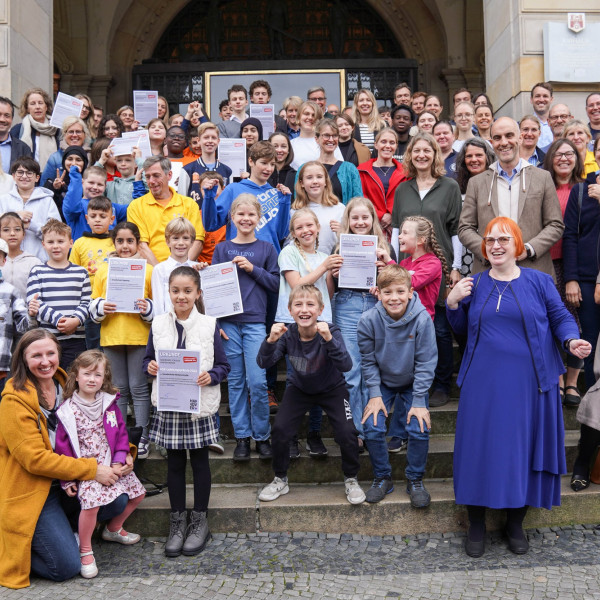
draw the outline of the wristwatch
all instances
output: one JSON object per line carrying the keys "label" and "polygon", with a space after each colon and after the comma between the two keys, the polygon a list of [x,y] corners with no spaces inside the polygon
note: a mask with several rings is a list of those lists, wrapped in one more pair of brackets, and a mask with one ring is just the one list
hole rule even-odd
{"label": "wristwatch", "polygon": [[527,258],[531,260],[535,260],[536,256],[535,252],[533,248],[529,243],[525,243],[524,245],[527,254]]}

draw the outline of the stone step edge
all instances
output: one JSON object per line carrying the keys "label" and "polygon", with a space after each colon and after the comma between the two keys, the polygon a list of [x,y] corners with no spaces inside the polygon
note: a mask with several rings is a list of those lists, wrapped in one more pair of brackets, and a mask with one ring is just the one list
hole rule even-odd
{"label": "stone step edge", "polygon": [[[346,501],[343,482],[320,484],[291,484],[289,493],[272,502],[260,502],[257,495],[265,484],[216,484],[212,486],[209,510],[209,521],[212,531],[247,533],[288,531],[314,531],[333,534],[352,533],[367,535],[408,535],[464,531],[467,525],[466,508],[455,504],[452,479],[431,479],[424,482],[432,497],[431,505],[425,509],[413,509],[405,489],[405,481],[395,480],[395,490],[380,503],[352,506]],[[529,510],[524,526],[530,528],[561,526],[600,521],[600,486],[592,484],[589,489],[575,493],[570,488],[570,474],[561,478],[562,506],[549,510],[534,508]],[[140,530],[143,535],[163,536],[168,528],[169,501],[167,491],[145,500],[127,522],[132,531]],[[505,516],[503,511],[489,510],[488,515],[488,531],[503,529]],[[187,485],[187,507],[193,503],[193,486]],[[360,481],[362,488],[366,491],[371,483]]]}

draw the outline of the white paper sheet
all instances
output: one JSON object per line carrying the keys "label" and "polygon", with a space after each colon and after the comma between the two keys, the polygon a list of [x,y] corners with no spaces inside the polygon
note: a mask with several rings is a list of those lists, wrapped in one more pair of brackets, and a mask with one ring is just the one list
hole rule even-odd
{"label": "white paper sheet", "polygon": [[183,350],[156,350],[156,359],[159,366],[157,381],[157,411],[172,411],[196,414],[200,412],[201,387],[196,383],[200,372],[201,357],[199,351]]}
{"label": "white paper sheet", "polygon": [[134,114],[134,118],[144,127],[150,120],[158,117],[158,91],[134,90],[133,92]]}
{"label": "white paper sheet", "polygon": [[172,176],[169,182],[169,185],[177,190],[178,181],[180,174],[183,169],[183,163],[174,161],[171,161]]}
{"label": "white paper sheet", "polygon": [[263,140],[268,140],[269,136],[275,131],[275,109],[274,104],[250,104],[249,110],[250,116],[256,118],[261,122],[263,129]]}
{"label": "white paper sheet", "polygon": [[217,263],[200,271],[202,291],[206,314],[216,318],[243,313],[243,306],[237,271],[237,267],[233,262]]}
{"label": "white paper sheet", "polygon": [[232,169],[232,177],[239,177],[242,173],[246,172],[246,140],[241,138],[221,138],[218,147],[218,158],[220,162],[228,166]]}
{"label": "white paper sheet", "polygon": [[71,116],[80,117],[83,106],[83,101],[72,96],[59,92],[55,102],[54,107],[50,120],[50,125],[58,128],[62,128],[63,122],[66,117]]}
{"label": "white paper sheet", "polygon": [[343,264],[339,272],[338,284],[340,288],[368,289],[376,285],[377,236],[349,234],[340,234],[340,254],[344,259]]}
{"label": "white paper sheet", "polygon": [[143,161],[150,156],[152,156],[152,152],[150,144],[149,136],[149,132],[143,129],[139,129],[139,130],[131,132],[125,132],[122,134],[122,138],[130,139],[134,140],[133,146],[137,146],[141,152],[141,157]]}
{"label": "white paper sheet", "polygon": [[142,259],[133,259],[109,258],[106,297],[106,301],[116,303],[117,307],[117,312],[128,313],[137,313],[141,312],[136,308],[136,301],[144,298],[145,286],[146,260]]}

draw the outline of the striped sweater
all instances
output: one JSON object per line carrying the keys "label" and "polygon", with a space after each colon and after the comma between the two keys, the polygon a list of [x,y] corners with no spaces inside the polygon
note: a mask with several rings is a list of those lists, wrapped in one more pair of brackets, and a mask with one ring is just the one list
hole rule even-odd
{"label": "striped sweater", "polygon": [[29,317],[25,303],[23,299],[14,286],[8,282],[3,280],[0,274],[0,371],[5,372],[9,371],[11,358],[11,347],[14,339],[17,333],[22,334],[35,324],[35,319]]}
{"label": "striped sweater", "polygon": [[[89,306],[91,294],[91,287],[87,270],[83,267],[69,263],[68,267],[61,269],[51,267],[46,263],[33,267],[30,273],[27,284],[27,302],[31,301],[35,295],[39,293],[40,308],[37,318],[41,327],[47,329],[61,340],[85,337],[84,324],[89,315]],[[77,317],[81,324],[73,334],[67,335],[60,333],[57,328],[58,321],[64,317]]]}

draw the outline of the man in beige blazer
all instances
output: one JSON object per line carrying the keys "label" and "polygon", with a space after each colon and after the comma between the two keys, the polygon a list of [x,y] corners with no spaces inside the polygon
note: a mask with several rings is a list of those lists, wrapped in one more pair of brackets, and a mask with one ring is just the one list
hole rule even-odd
{"label": "man in beige blazer", "polygon": [[522,160],[519,155],[520,134],[518,124],[510,117],[501,117],[492,125],[491,140],[497,159],[487,170],[469,180],[458,228],[458,235],[460,242],[474,254],[472,273],[478,273],[486,268],[481,249],[482,236],[488,223],[497,216],[506,216],[516,221],[521,229],[526,250],[518,258],[518,265],[533,268],[555,276],[549,250],[562,236],[564,229],[561,209],[553,181],[549,173]]}

